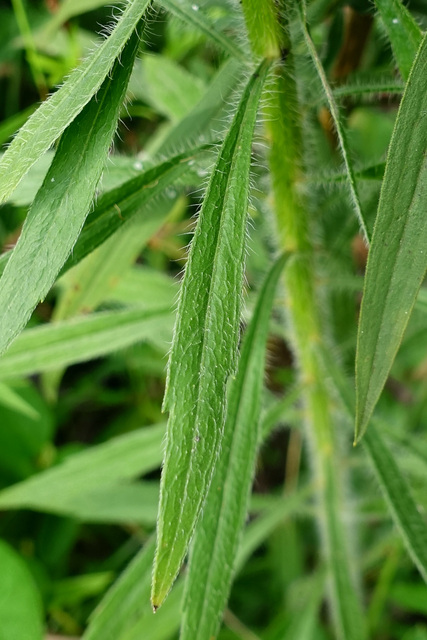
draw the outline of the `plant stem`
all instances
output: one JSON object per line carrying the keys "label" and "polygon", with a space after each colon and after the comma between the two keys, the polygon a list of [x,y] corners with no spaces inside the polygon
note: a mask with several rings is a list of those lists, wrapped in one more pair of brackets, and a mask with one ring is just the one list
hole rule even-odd
{"label": "plant stem", "polygon": [[[292,253],[294,257],[288,265],[284,276],[287,295],[287,309],[294,351],[303,388],[305,418],[320,509],[320,528],[331,579],[331,603],[338,636],[346,640],[363,640],[366,636],[361,608],[353,580],[347,530],[342,519],[342,478],[337,463],[330,397],[317,359],[316,348],[321,341],[320,322],[315,295],[313,257],[307,214],[298,185],[303,171],[302,160],[302,137],[299,122],[298,102],[291,43],[287,31],[288,0],[280,0],[280,16],[282,28],[276,48],[281,53],[269,99],[268,130],[271,145],[270,160],[274,206],[281,249]],[[253,8],[253,1],[243,0],[243,7],[251,40],[255,33],[248,15]],[[260,49],[260,41],[252,42],[254,54],[267,56],[271,50],[270,42],[263,53]],[[271,1],[257,0],[258,12],[265,1],[264,10],[276,11]]]}

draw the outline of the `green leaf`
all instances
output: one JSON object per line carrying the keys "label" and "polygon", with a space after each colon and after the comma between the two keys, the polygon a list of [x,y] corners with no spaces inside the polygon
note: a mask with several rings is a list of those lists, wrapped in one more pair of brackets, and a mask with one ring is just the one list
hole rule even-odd
{"label": "green leaf", "polygon": [[[137,26],[149,3],[149,0],[130,0],[114,30],[101,46],[99,46],[83,64],[72,72],[65,84],[46,101],[39,108],[29,119],[16,136],[0,162],[0,203],[7,199],[36,160],[50,147],[96,93],[109,73],[114,63]],[[121,73],[127,72],[125,67]]]}
{"label": "green leaf", "polygon": [[176,327],[169,364],[165,407],[170,407],[165,458],[162,477],[158,529],[158,545],[154,570],[152,598],[153,606],[158,607],[167,595],[180,568],[208,489],[221,443],[225,410],[224,399],[227,378],[234,372],[239,328],[243,272],[252,138],[260,96],[269,65],[262,63],[245,88],[241,102],[222,147],[208,187],[193,241],[181,290]]}
{"label": "green leaf", "polygon": [[199,78],[191,74],[184,68],[165,56],[159,55],[144,57],[143,66],[144,92],[148,101],[159,113],[164,115],[175,123],[187,115],[200,100],[204,92],[204,85]]}
{"label": "green leaf", "polygon": [[197,139],[202,140],[202,136],[207,141],[214,142],[215,132],[224,128],[224,115],[235,88],[241,80],[242,72],[242,67],[236,59],[232,58],[223,63],[200,100],[185,118],[178,122],[159,143],[155,150],[156,155],[173,153],[175,149],[191,148]]}
{"label": "green leaf", "polygon": [[[213,145],[204,145],[179,154],[148,169],[141,174],[130,179],[100,196],[94,210],[87,217],[81,233],[67,261],[61,271],[61,275],[77,264],[132,219],[141,217],[141,224],[145,224],[152,229],[157,223],[154,217],[162,216],[160,207],[149,208],[147,205],[160,196],[164,195],[175,198],[176,193],[168,194],[168,188],[190,171],[193,164],[198,157],[209,149]],[[14,251],[13,249],[0,257],[0,274],[3,272]]]}
{"label": "green leaf", "polygon": [[401,0],[374,0],[384,24],[388,36],[402,77],[407,80],[415,57],[422,40],[422,32],[418,25],[404,4]]}
{"label": "green leaf", "polygon": [[[363,440],[364,445],[376,474],[380,487],[390,509],[391,514],[409,553],[423,578],[427,583],[427,529],[425,521],[416,505],[410,489],[393,455],[383,441],[375,424],[371,425]],[[351,387],[328,353],[323,351],[321,357],[325,364],[325,372],[330,375],[351,420],[354,414],[354,398]]]}
{"label": "green leaf", "polygon": [[418,509],[407,483],[390,451],[383,441],[378,430],[375,425],[371,425],[370,430],[366,434],[363,442],[373,464],[379,483],[392,515],[407,549],[425,582],[427,583],[427,528],[425,520]]}
{"label": "green leaf", "polygon": [[[93,212],[88,215],[86,223],[74,248],[61,273],[63,273],[76,264],[115,233],[119,229],[135,216],[143,218],[161,213],[158,207],[153,210],[147,209],[147,203],[166,192],[167,197],[175,198],[175,191],[168,196],[168,188],[188,171],[195,159],[202,153],[209,149],[212,145],[204,145],[173,157],[149,169],[143,173],[101,196]],[[147,218],[147,225],[151,223]]]}
{"label": "green leaf", "polygon": [[300,7],[302,28],[307,47],[323,87],[329,106],[336,130],[340,147],[347,173],[350,192],[354,209],[362,232],[365,239],[369,242],[369,235],[366,223],[362,209],[352,162],[347,140],[347,136],[335,98],[326,76],[325,71],[309,33],[306,21],[306,5],[305,0],[302,0]]}
{"label": "green leaf", "polygon": [[425,160],[427,133],[427,119],[425,115],[425,96],[427,88],[427,37],[425,37],[419,51],[402,100],[391,141],[368,262],[359,325],[356,365],[356,441],[362,437],[385,383],[404,333],[427,267],[427,252],[425,246],[427,227],[425,204],[427,197],[427,168]]}
{"label": "green leaf", "polygon": [[169,276],[157,270],[144,266],[138,265],[134,265],[122,278],[116,287],[107,298],[109,302],[115,302],[123,304],[127,306],[136,306],[146,309],[154,309],[166,307],[173,308],[179,289],[178,282]]}
{"label": "green leaf", "polygon": [[161,460],[161,445],[165,428],[164,423],[139,429],[112,439],[105,443],[95,446],[86,451],[69,456],[65,461],[56,466],[9,487],[0,492],[0,509],[29,508],[64,513],[63,502],[72,501],[78,502],[79,496],[98,491],[102,488],[113,487],[119,482],[134,479],[159,467]]}
{"label": "green leaf", "polygon": [[124,631],[133,625],[146,611],[151,582],[151,568],[154,557],[155,547],[155,539],[151,538],[143,547],[124,571],[95,610],[91,617],[89,625],[81,640],[121,640]]}
{"label": "green leaf", "polygon": [[0,354],[4,352],[28,321],[35,307],[47,294],[76,241],[90,208],[114,132],[139,44],[139,33],[136,31],[98,93],[83,110],[63,135],[51,166],[31,208],[16,246],[0,281],[0,306],[3,310],[0,327]]}
{"label": "green leaf", "polygon": [[0,540],[0,591],[2,595],[0,599],[0,640],[40,640],[44,637],[43,630],[43,616],[41,600],[35,584],[31,575],[24,562],[13,549],[4,542]]}
{"label": "green leaf", "polygon": [[233,57],[238,58],[241,62],[248,63],[248,57],[236,41],[236,39],[232,39],[217,29],[200,9],[199,5],[195,2],[191,3],[186,0],[159,0],[162,6],[187,24],[192,26],[204,34],[221,48]]}
{"label": "green leaf", "polygon": [[242,530],[244,526],[256,460],[257,447],[260,439],[259,426],[265,363],[265,349],[269,326],[269,321],[278,279],[287,259],[286,255],[274,264],[261,290],[252,319],[244,338],[237,372],[230,385],[222,448],[203,509],[203,514],[196,529],[189,564],[184,603],[181,640],[210,640],[216,636],[232,582],[235,561]]}
{"label": "green leaf", "polygon": [[143,340],[148,340],[165,348],[172,333],[173,317],[170,308],[144,310],[136,309],[97,313],[92,315],[26,330],[0,359],[0,380],[8,379],[54,369],[100,357],[129,346]]}

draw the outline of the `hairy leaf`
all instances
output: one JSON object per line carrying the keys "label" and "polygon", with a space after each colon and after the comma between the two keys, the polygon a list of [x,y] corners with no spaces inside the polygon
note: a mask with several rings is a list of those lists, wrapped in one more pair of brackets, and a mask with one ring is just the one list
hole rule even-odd
{"label": "hairy leaf", "polygon": [[183,560],[209,486],[221,442],[225,409],[224,402],[225,389],[228,377],[234,371],[239,327],[243,274],[251,147],[259,100],[269,65],[263,63],[246,85],[241,102],[222,147],[208,187],[193,241],[181,291],[176,327],[169,364],[165,406],[170,408],[165,459],[162,477],[158,529],[158,543],[153,580],[152,602],[154,607],[160,606],[170,589]]}
{"label": "hairy leaf", "polygon": [[118,23],[108,39],[92,53],[92,54],[81,66],[74,70],[65,84],[44,103],[39,108],[21,129],[4,155],[0,163],[0,203],[7,199],[36,160],[51,146],[97,92],[136,27],[149,4],[149,0],[130,0]]}
{"label": "hairy leaf", "polygon": [[425,115],[425,97],[427,89],[427,37],[425,37],[420,48],[401,103],[390,146],[367,267],[359,326],[356,365],[356,423],[355,440],[360,439],[364,433],[387,378],[411,314],[427,265],[427,253],[425,245],[427,230],[427,220],[425,214],[425,203],[427,199],[427,168],[426,159],[427,137],[427,119]]}
{"label": "hairy leaf", "polygon": [[255,467],[257,447],[260,439],[259,428],[262,390],[264,374],[265,349],[269,326],[269,321],[278,279],[288,257],[284,256],[275,263],[268,276],[259,296],[250,325],[247,330],[242,347],[236,376],[230,384],[222,450],[218,460],[200,521],[196,529],[189,565],[186,587],[181,635],[182,640],[189,640],[196,637],[201,640],[209,640],[216,636],[231,585],[236,555],[247,512],[249,495]]}
{"label": "hairy leaf", "polygon": [[19,239],[0,281],[0,306],[3,310],[0,325],[0,354],[4,352],[28,321],[33,309],[47,294],[77,239],[89,210],[113,136],[139,44],[139,33],[135,32],[126,47],[120,61],[116,62],[110,77],[106,79],[99,92],[84,109],[63,135],[51,166],[29,212]]}

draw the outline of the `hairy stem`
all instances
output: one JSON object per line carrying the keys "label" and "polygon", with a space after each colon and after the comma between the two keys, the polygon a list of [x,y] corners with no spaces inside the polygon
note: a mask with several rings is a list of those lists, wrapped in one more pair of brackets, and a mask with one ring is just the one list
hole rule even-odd
{"label": "hairy stem", "polygon": [[[280,0],[280,29],[275,31],[278,39],[276,49],[280,54],[269,102],[268,127],[271,148],[270,160],[274,205],[281,249],[294,254],[285,272],[287,308],[294,350],[304,391],[305,416],[319,503],[320,525],[326,559],[330,570],[332,609],[339,637],[348,640],[362,640],[365,636],[359,599],[353,583],[347,531],[342,519],[341,473],[338,467],[330,399],[316,355],[317,347],[321,341],[320,323],[315,296],[313,254],[306,208],[298,186],[303,171],[302,160],[302,141],[291,43],[287,33],[287,0]],[[255,36],[248,16],[253,4],[247,0],[242,1],[250,39]],[[260,41],[252,41],[254,55],[267,55],[267,51],[260,51]],[[274,11],[274,5],[268,1],[264,8]],[[257,0],[258,9],[265,0]],[[268,52],[272,48],[268,42]]]}

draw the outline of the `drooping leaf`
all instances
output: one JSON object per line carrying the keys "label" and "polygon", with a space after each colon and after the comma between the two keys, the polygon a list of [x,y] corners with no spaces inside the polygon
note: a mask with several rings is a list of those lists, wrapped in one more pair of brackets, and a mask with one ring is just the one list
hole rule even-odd
{"label": "drooping leaf", "polygon": [[265,347],[268,333],[270,316],[278,280],[287,258],[285,255],[274,264],[259,295],[252,319],[244,338],[237,372],[229,387],[227,414],[225,422],[223,444],[203,510],[203,514],[197,526],[191,552],[186,585],[181,633],[181,640],[189,640],[197,636],[201,640],[210,640],[216,636],[231,585],[238,546],[247,513],[248,501],[255,467],[257,447],[260,439],[259,430],[262,388],[264,376]]}
{"label": "drooping leaf", "polygon": [[401,0],[375,0],[375,4],[383,21],[386,31],[391,43],[392,47],[399,69],[404,80],[407,80],[415,57],[422,40],[422,31],[404,4]]}
{"label": "drooping leaf", "polygon": [[302,28],[307,47],[323,87],[336,130],[340,147],[347,173],[349,188],[354,209],[363,235],[368,242],[369,234],[362,208],[356,182],[354,170],[347,140],[347,136],[335,98],[327,79],[326,74],[319,56],[309,33],[306,21],[306,5],[305,0],[302,0],[300,7]]}
{"label": "drooping leaf", "polygon": [[424,277],[427,265],[427,252],[425,246],[427,227],[425,212],[425,204],[427,196],[427,170],[426,159],[427,137],[427,120],[425,116],[425,96],[427,88],[427,40],[425,36],[418,53],[400,107],[390,145],[368,262],[359,325],[356,364],[356,423],[355,440],[360,439],[365,431],[393,363],[413,308],[419,288]]}
{"label": "drooping leaf", "polygon": [[149,4],[149,0],[130,0],[111,35],[92,54],[81,66],[75,69],[62,87],[40,106],[21,129],[4,155],[0,163],[0,203],[6,200],[35,161],[51,146],[97,92],[110,71],[116,59],[121,53],[126,43],[135,29]]}
{"label": "drooping leaf", "polygon": [[50,370],[103,356],[141,341],[148,340],[152,343],[166,348],[172,332],[173,318],[172,310],[168,307],[157,309],[133,309],[98,313],[50,325],[29,329],[23,332],[6,354],[0,357],[0,379],[3,380]]}
{"label": "drooping leaf", "polygon": [[106,79],[98,93],[83,110],[63,135],[51,166],[29,212],[19,239],[0,281],[0,306],[3,310],[0,323],[0,354],[4,352],[28,321],[33,309],[47,294],[77,239],[90,208],[114,132],[139,44],[139,33],[135,31],[121,57],[114,65],[111,75]]}
{"label": "drooping leaf", "polygon": [[24,562],[14,550],[3,541],[0,541],[0,563],[1,567],[0,578],[0,591],[2,595],[0,599],[0,640],[43,640],[43,615],[41,599],[31,574]]}
{"label": "drooping leaf", "polygon": [[176,327],[169,364],[165,406],[170,408],[166,449],[162,478],[158,528],[158,545],[154,570],[152,598],[153,606],[158,607],[166,597],[181,565],[208,489],[221,441],[225,408],[223,398],[228,377],[234,371],[240,318],[241,294],[242,290],[251,147],[259,100],[268,68],[267,63],[262,63],[245,88],[241,102],[222,147],[208,187],[193,241],[181,291]]}
{"label": "drooping leaf", "polygon": [[113,487],[119,482],[134,479],[159,467],[161,460],[161,442],[164,435],[165,424],[160,424],[142,428],[93,447],[86,451],[74,454],[58,465],[5,489],[0,492],[0,509],[31,508],[56,512],[64,512],[62,502],[77,500],[81,494],[89,494],[102,488]]}

